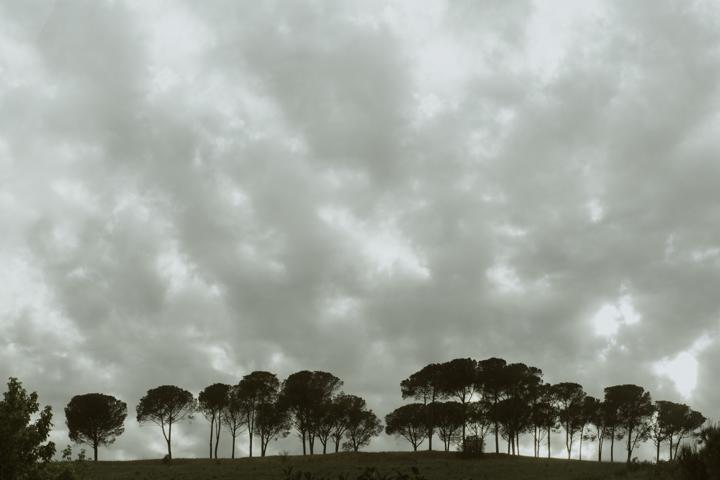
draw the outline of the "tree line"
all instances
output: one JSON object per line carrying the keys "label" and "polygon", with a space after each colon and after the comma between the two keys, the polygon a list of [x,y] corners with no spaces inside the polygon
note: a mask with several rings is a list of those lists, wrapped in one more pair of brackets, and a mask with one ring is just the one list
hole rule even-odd
{"label": "tree line", "polygon": [[[173,426],[199,413],[209,421],[208,456],[217,459],[223,433],[230,438],[231,458],[235,457],[237,437],[247,434],[250,457],[259,443],[260,456],[265,456],[270,443],[295,432],[301,443],[303,455],[343,450],[357,451],[382,432],[405,438],[416,451],[426,440],[428,450],[433,450],[433,438],[438,437],[447,452],[455,444],[464,447],[469,440],[482,444],[488,436],[499,454],[501,438],[508,454],[519,454],[521,435],[532,438],[534,456],[540,456],[544,445],[550,458],[552,432],[564,432],[564,445],[570,458],[574,445],[578,445],[580,460],[584,441],[598,442],[598,461],[602,461],[605,442],[610,441],[610,461],[614,461],[614,442],[624,441],[628,462],[640,442],[654,441],[658,462],[662,445],[667,444],[669,460],[676,457],[681,442],[694,435],[706,420],[702,414],[683,404],[666,401],[653,402],[649,393],[639,386],[626,384],[606,387],[602,399],[589,396],[580,384],[571,382],[545,383],[540,368],[493,358],[479,361],[469,358],[459,358],[447,362],[429,364],[400,382],[401,397],[415,402],[405,404],[386,415],[384,426],[362,397],[341,392],[343,381],[329,372],[304,370],[291,374],[282,383],[273,372],[255,371],[245,376],[235,385],[215,383],[204,388],[196,399],[190,391],[174,385],[164,385],[149,389],[136,406],[136,418],[139,423],[153,423],[159,426],[167,446],[167,458],[172,459]],[[127,412],[126,402],[100,392],[74,396],[64,409],[70,440],[91,446],[97,461],[99,447],[110,445],[123,433]],[[13,424],[26,425],[31,411],[38,409],[37,394],[27,395],[16,379],[10,379],[5,399],[0,405],[0,420],[15,419]],[[47,406],[33,432],[48,432],[52,412]],[[37,454],[44,458],[54,455],[54,446],[49,443]],[[5,443],[19,441],[0,438],[0,447]]]}
{"label": "tree line", "polygon": [[403,399],[411,398],[417,402],[401,406],[386,416],[386,433],[405,438],[415,451],[426,440],[431,451],[433,438],[437,434],[447,452],[454,441],[464,445],[468,429],[474,439],[483,439],[488,435],[494,438],[495,452],[500,454],[500,438],[507,443],[507,454],[519,454],[521,435],[531,435],[534,456],[540,456],[544,442],[550,458],[552,432],[564,432],[564,443],[569,459],[574,445],[578,446],[578,456],[581,460],[583,441],[598,441],[598,461],[602,461],[604,441],[610,441],[610,461],[614,461],[614,442],[625,441],[626,461],[631,462],[633,452],[641,442],[652,441],[656,448],[656,460],[659,461],[661,445],[667,443],[669,460],[675,458],[682,440],[695,434],[707,420],[703,415],[684,404],[667,401],[652,401],[650,393],[640,386],[629,384],[608,386],[601,399],[588,395],[580,384],[571,382],[544,383],[542,370],[522,363],[507,363],[504,359],[490,358],[479,361],[469,358],[459,358],[447,362],[429,364],[402,381],[400,387]]}
{"label": "tree line", "polygon": [[[382,432],[381,422],[363,398],[339,391],[344,382],[329,372],[304,370],[292,374],[281,383],[275,374],[264,371],[256,371],[244,376],[237,385],[218,383],[206,386],[195,399],[191,392],[175,385],[165,385],[150,389],[140,400],[136,409],[137,421],[141,423],[153,423],[159,426],[167,446],[167,458],[172,459],[172,437],[174,425],[199,413],[209,421],[209,458],[217,458],[222,431],[229,435],[231,443],[231,458],[235,458],[237,438],[244,433],[248,435],[249,457],[253,456],[256,439],[259,444],[260,456],[265,456],[270,442],[286,437],[295,429],[302,444],[303,454],[315,454],[320,442],[324,454],[328,449],[356,451],[369,444],[372,438]],[[66,422],[71,440],[88,444],[93,448],[95,461],[100,446],[112,444],[124,430],[127,408],[125,403],[111,396],[97,393],[74,396],[65,410]]]}

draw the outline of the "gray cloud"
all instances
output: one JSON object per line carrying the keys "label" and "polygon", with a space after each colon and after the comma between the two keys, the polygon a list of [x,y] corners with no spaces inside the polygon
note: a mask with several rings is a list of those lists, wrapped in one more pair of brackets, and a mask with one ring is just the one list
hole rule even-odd
{"label": "gray cloud", "polygon": [[[412,2],[184,2],[67,2],[6,2],[0,8],[0,280],[0,374],[18,376],[56,409],[56,441],[66,444],[61,409],[72,395],[97,389],[126,399],[131,409],[147,388],[172,382],[197,392],[212,381],[234,382],[253,369],[270,369],[283,376],[303,368],[331,370],[345,380],[345,391],[362,394],[382,416],[401,402],[398,381],[426,363],[461,356],[500,356],[541,366],[548,381],[577,380],[596,396],[605,385],[632,381],[647,386],[656,398],[683,399],[716,418],[720,392],[710,381],[718,350],[718,262],[717,127],[718,26],[711,2],[614,2],[588,8],[569,1],[553,10],[531,2],[430,2],[421,10]],[[162,449],[158,432],[129,420],[126,435],[104,455],[119,458],[156,456]],[[178,437],[178,455],[204,455],[204,420],[194,420]],[[372,448],[404,448],[384,436]],[[691,374],[697,361],[697,384],[672,382]],[[277,448],[297,449],[293,438]]]}

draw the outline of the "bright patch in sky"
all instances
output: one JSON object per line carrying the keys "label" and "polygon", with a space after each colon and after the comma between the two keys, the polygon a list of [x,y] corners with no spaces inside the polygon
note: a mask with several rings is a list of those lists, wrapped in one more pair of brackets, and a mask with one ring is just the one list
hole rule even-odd
{"label": "bright patch in sky", "polygon": [[640,321],[641,316],[635,309],[631,295],[627,293],[623,293],[616,303],[607,303],[603,304],[592,318],[591,322],[593,326],[594,333],[599,336],[607,337],[612,339],[616,336],[621,325],[633,325]]}
{"label": "bright patch in sky", "polygon": [[422,279],[429,278],[430,273],[423,260],[414,250],[398,229],[390,222],[384,222],[378,226],[372,226],[358,219],[345,209],[333,207],[325,207],[320,209],[318,214],[321,219],[328,224],[347,234],[363,252],[366,259],[378,273],[391,274],[399,270]]}
{"label": "bright patch in sky", "polygon": [[669,378],[673,383],[677,391],[686,399],[690,398],[697,384],[698,370],[699,365],[696,356],[711,344],[710,336],[704,335],[696,340],[689,350],[681,352],[671,359],[667,357],[664,358],[653,365],[653,370],[656,375]]}
{"label": "bright patch in sky", "polygon": [[518,293],[524,290],[516,271],[511,267],[504,265],[496,265],[486,270],[486,277],[493,285],[498,290],[503,293]]}

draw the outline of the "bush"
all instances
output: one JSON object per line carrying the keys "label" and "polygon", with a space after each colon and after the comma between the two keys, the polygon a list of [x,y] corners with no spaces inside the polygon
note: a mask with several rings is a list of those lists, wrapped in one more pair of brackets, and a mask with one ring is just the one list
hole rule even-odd
{"label": "bush", "polygon": [[466,436],[463,442],[460,447],[460,456],[464,458],[476,458],[481,457],[484,452],[484,438],[474,435]]}
{"label": "bush", "polygon": [[684,480],[707,480],[709,479],[704,461],[698,451],[687,446],[683,446],[679,452],[676,459],[681,479]]}

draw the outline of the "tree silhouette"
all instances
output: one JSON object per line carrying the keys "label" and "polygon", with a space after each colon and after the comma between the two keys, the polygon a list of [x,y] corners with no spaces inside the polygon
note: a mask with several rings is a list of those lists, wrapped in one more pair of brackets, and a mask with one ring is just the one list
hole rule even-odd
{"label": "tree silhouette", "polygon": [[257,406],[255,414],[255,427],[254,431],[255,435],[259,437],[261,448],[261,456],[265,457],[269,442],[288,435],[291,424],[288,412],[284,407],[276,402],[274,403],[262,403]]}
{"label": "tree silhouette", "polygon": [[584,414],[583,403],[586,395],[581,385],[570,382],[564,382],[553,385],[554,397],[557,403],[558,411],[558,418],[565,431],[565,442],[568,455],[568,460],[571,456],[571,451],[575,436],[579,430],[581,425],[586,423],[583,418]]}
{"label": "tree silhouette", "polygon": [[281,407],[289,412],[293,423],[302,441],[303,455],[307,454],[306,441],[311,455],[314,454],[314,441],[317,435],[317,429],[323,419],[325,406],[331,401],[334,393],[342,386],[342,381],[328,372],[316,371],[301,371],[291,374],[283,383],[280,398]]}
{"label": "tree silhouette", "polygon": [[591,396],[586,396],[583,401],[579,418],[580,422],[579,431],[580,435],[579,450],[579,460],[582,460],[583,439],[595,440],[595,436],[591,434],[587,435],[585,433],[586,426],[592,423],[596,411],[600,403],[599,399]]}
{"label": "tree silhouette", "polygon": [[[507,362],[503,359],[493,357],[478,362],[478,369],[476,389],[482,393],[483,398],[493,405],[496,405],[502,399],[505,387],[507,383],[504,375]],[[499,424],[496,420],[493,424],[495,439],[496,453],[499,453]]]}
{"label": "tree silhouette", "polygon": [[136,407],[138,423],[151,422],[160,426],[168,448],[168,459],[172,459],[172,450],[171,446],[172,434],[172,425],[187,417],[191,418],[196,408],[196,403],[191,393],[179,387],[171,385],[164,385],[149,390]]}
{"label": "tree silhouette", "polygon": [[636,385],[625,384],[605,388],[605,397],[607,402],[616,406],[618,426],[622,428],[622,432],[627,438],[626,450],[628,464],[631,460],[632,452],[639,441],[648,439],[649,423],[654,410],[650,394],[641,387]]}
{"label": "tree silhouette", "polygon": [[333,398],[332,403],[329,407],[329,415],[327,419],[329,423],[329,437],[333,439],[335,448],[335,454],[339,451],[340,445],[343,438],[348,427],[350,412],[363,408],[365,401],[356,395],[341,394]]}
{"label": "tree silhouette", "polygon": [[466,406],[466,413],[465,417],[467,429],[475,437],[483,440],[491,426],[491,422],[489,418],[488,406],[487,402],[481,400],[468,403]]}
{"label": "tree silhouette", "polygon": [[551,433],[553,429],[557,428],[558,420],[558,413],[554,396],[553,386],[549,384],[543,384],[538,389],[538,397],[532,408],[531,416],[533,424],[537,427],[538,433],[536,450],[539,457],[540,446],[543,436],[546,436],[547,442],[547,457],[550,458],[551,454]]}
{"label": "tree silhouette", "polygon": [[[446,402],[438,402],[432,403],[427,407],[434,410],[433,415],[438,432],[438,435],[443,442],[445,452],[450,450],[451,443],[458,440],[458,433],[461,432],[466,418],[466,414],[465,405],[456,401],[450,401]],[[462,438],[462,433],[459,437]]]}
{"label": "tree silhouette", "polygon": [[93,448],[94,456],[94,461],[98,461],[98,446],[103,445],[111,445],[124,431],[124,422],[127,416],[127,406],[125,402],[119,400],[112,396],[99,393],[90,393],[82,395],[74,396],[65,408],[66,424],[68,428],[70,439],[77,443],[87,443]]}
{"label": "tree silhouette", "polygon": [[[402,398],[413,398],[420,401],[425,405],[444,399],[448,395],[441,388],[442,381],[443,369],[440,364],[429,364],[413,374],[409,377],[400,383]],[[428,417],[425,422],[428,429],[427,435],[428,441],[428,450],[432,450],[432,441],[434,433],[434,421],[432,417],[433,412],[430,408],[424,410]]]}
{"label": "tree silhouette", "polygon": [[7,390],[0,401],[0,478],[10,480],[26,478],[36,470],[38,461],[49,462],[55,452],[55,446],[53,442],[46,442],[52,427],[52,410],[48,405],[40,412],[37,392],[28,394],[18,379],[10,377],[7,384]]}
{"label": "tree silhouette", "polygon": [[424,441],[428,434],[427,423],[426,405],[419,403],[413,403],[399,407],[385,417],[385,422],[386,426],[385,430],[388,435],[399,435],[409,441],[412,446],[414,451],[417,451],[418,446]]}
{"label": "tree silhouette", "polygon": [[[467,406],[472,400],[474,395],[477,382],[477,361],[470,358],[458,358],[442,364],[440,368],[441,372],[439,385],[440,389],[447,398],[455,398],[462,404],[464,415],[467,415]],[[466,422],[463,421],[462,428],[461,439],[464,440],[466,429]]]}
{"label": "tree silhouette", "polygon": [[210,422],[209,458],[213,459],[213,434],[215,440],[214,455],[217,459],[219,440],[221,431],[222,417],[223,410],[227,407],[229,396],[230,386],[222,383],[216,383],[207,387],[199,393],[198,402],[198,408]]}
{"label": "tree silhouette", "polygon": [[361,407],[349,410],[347,418],[347,427],[345,433],[347,440],[345,444],[346,449],[356,452],[362,447],[369,445],[372,438],[380,434],[383,430],[382,424],[373,411],[366,408],[364,399]]}
{"label": "tree silhouette", "polygon": [[230,387],[228,394],[228,398],[220,417],[231,435],[231,458],[235,459],[236,444],[236,440],[242,430],[242,427],[246,425],[246,420],[247,416],[245,410],[245,404],[240,395],[238,385]]}
{"label": "tree silhouette", "polygon": [[249,457],[253,457],[253,442],[255,422],[255,418],[259,406],[276,402],[279,393],[280,383],[275,374],[264,371],[256,371],[244,376],[238,385],[238,394],[243,403],[246,417],[245,420],[248,430],[249,440]]}

